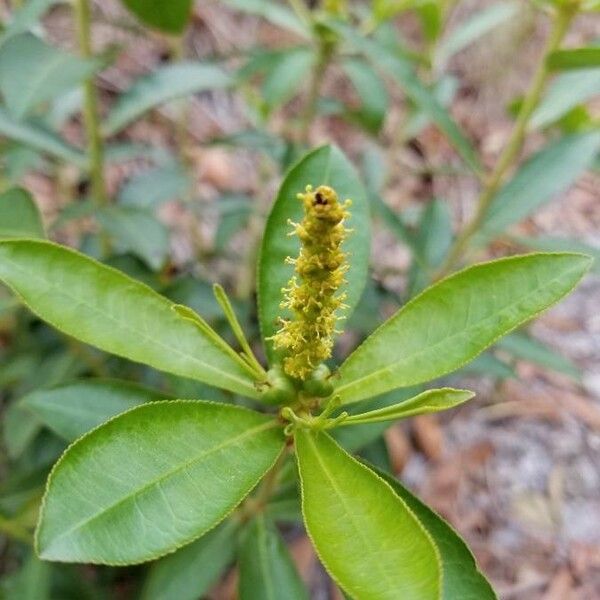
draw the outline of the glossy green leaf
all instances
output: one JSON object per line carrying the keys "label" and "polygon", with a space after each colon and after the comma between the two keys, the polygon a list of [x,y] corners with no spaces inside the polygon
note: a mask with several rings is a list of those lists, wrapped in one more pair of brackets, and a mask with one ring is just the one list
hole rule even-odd
{"label": "glossy green leaf", "polygon": [[441,572],[438,552],[430,537],[403,500],[394,493],[391,487],[371,470],[351,457],[326,434],[299,430],[296,435],[296,446],[302,489],[302,508],[308,532],[323,564],[338,584],[351,596],[363,600],[419,600],[440,598]]}
{"label": "glossy green leaf", "polygon": [[552,81],[546,93],[534,112],[529,123],[529,128],[534,129],[547,127],[561,118],[574,108],[600,95],[600,69],[585,69],[561,74]]}
{"label": "glossy green leaf", "polygon": [[600,47],[590,47],[588,48],[564,49],[555,51],[550,54],[547,59],[547,64],[550,69],[559,71],[598,68],[600,67]]}
{"label": "glossy green leaf", "polygon": [[[348,296],[345,302],[349,307],[344,314],[349,316],[359,300],[366,282],[370,248],[370,218],[365,191],[352,165],[340,150],[333,146],[323,146],[307,155],[293,167],[284,179],[267,221],[259,260],[258,277],[259,313],[261,329],[264,338],[272,336],[278,328],[278,317],[281,313],[282,288],[286,286],[293,273],[293,267],[285,262],[286,257],[297,257],[300,246],[297,237],[288,235],[290,228],[288,220],[299,222],[303,217],[303,205],[297,198],[297,194],[304,191],[307,185],[319,186],[323,184],[332,186],[337,192],[341,200],[352,199],[351,216],[346,225],[353,230],[342,247],[352,258],[346,277],[348,282],[346,289]],[[267,349],[270,359],[274,358],[273,346],[268,342]]]}
{"label": "glossy green leaf", "polygon": [[381,422],[407,418],[413,416],[438,412],[455,407],[469,400],[475,396],[473,392],[448,388],[428,390],[414,397],[397,404],[367,412],[355,414],[340,423],[340,426]]}
{"label": "glossy green leaf", "polygon": [[10,113],[18,120],[31,113],[33,109],[43,103],[56,97],[80,84],[91,76],[101,66],[97,60],[83,59],[48,45],[33,35],[25,33],[11,38],[0,46],[0,90]]}
{"label": "glossy green leaf", "polygon": [[193,0],[122,0],[123,4],[143,23],[166,33],[175,34],[181,33],[185,28],[191,16]]}
{"label": "glossy green leaf", "polygon": [[121,96],[110,112],[104,125],[105,135],[114,135],[149,110],[153,109],[167,102],[202,91],[226,88],[232,83],[232,79],[223,69],[216,65],[187,62],[183,62],[166,66],[140,78]]}
{"label": "glossy green leaf", "polygon": [[36,549],[42,559],[69,562],[86,562],[108,564],[131,564],[154,559],[196,539],[223,520],[249,492],[274,462],[283,448],[283,434],[272,418],[236,406],[195,401],[166,401],[139,406],[92,431],[70,447],[55,466],[49,478],[36,533]]}
{"label": "glossy green leaf", "polygon": [[286,546],[279,533],[263,514],[259,514],[247,527],[243,535],[243,539],[239,555],[239,600],[308,600],[309,596],[297,572]]}
{"label": "glossy green leaf", "polygon": [[41,216],[33,197],[24,188],[11,188],[0,195],[0,238],[16,237],[27,238],[44,238],[45,234]]}
{"label": "glossy green leaf", "polygon": [[183,199],[190,188],[190,179],[182,165],[174,160],[135,175],[126,182],[119,192],[118,199],[119,203],[126,206],[149,209],[158,207],[169,200]]}
{"label": "glossy green leaf", "polygon": [[501,337],[555,303],[571,291],[589,268],[592,259],[584,255],[566,254],[535,254],[511,257],[473,266],[433,285],[407,304],[377,330],[341,365],[335,393],[340,395],[344,403],[353,402],[379,394],[395,388],[413,385],[439,377],[460,368]]}
{"label": "glossy green leaf", "polygon": [[363,61],[355,58],[347,58],[341,65],[349,78],[361,101],[361,108],[351,111],[368,130],[374,133],[378,132],[382,126],[389,108],[389,96],[385,84],[373,68]]}
{"label": "glossy green leaf", "polygon": [[3,443],[6,448],[9,457],[15,459],[21,456],[30,445],[41,430],[42,424],[40,420],[33,414],[19,405],[18,403],[12,403],[4,412],[2,422]]}
{"label": "glossy green leaf", "polygon": [[503,186],[493,199],[477,239],[480,243],[503,232],[510,226],[522,220],[543,204],[565,192],[592,164],[600,148],[600,130],[587,133],[563,137],[549,144],[523,164],[510,181]]}
{"label": "glossy green leaf", "polygon": [[179,316],[172,308],[172,303],[142,284],[131,279],[117,270],[105,266],[70,249],[46,242],[9,240],[0,242],[0,278],[19,295],[31,310],[61,331],[108,352],[169,372],[201,381],[252,397],[258,396],[247,370],[191,322]]}
{"label": "glossy green leaf", "polygon": [[169,252],[169,232],[165,225],[158,220],[155,216],[146,210],[127,206],[110,206],[97,212],[96,216],[102,226],[103,230],[110,237],[118,251],[125,252],[130,252],[140,258],[150,267],[155,270],[159,270],[166,262]]}
{"label": "glossy green leaf", "polygon": [[19,121],[15,119],[4,109],[0,107],[0,134],[24,145],[74,165],[84,170],[89,166],[84,153],[69,144],[37,122]]}
{"label": "glossy green leaf", "polygon": [[73,441],[94,428],[115,416],[149,401],[164,400],[166,395],[129,382],[113,380],[89,379],[63,385],[49,389],[40,389],[29,394],[20,401],[20,406],[31,411],[38,420],[68,441]]}
{"label": "glossy green leaf", "polygon": [[297,17],[295,13],[286,7],[271,0],[224,0],[225,4],[244,12],[264,18],[275,25],[285,28],[303,37],[310,37],[310,30],[308,26]]}
{"label": "glossy green leaf", "polygon": [[488,581],[478,568],[474,557],[466,544],[460,537],[453,528],[393,477],[375,468],[378,474],[392,487],[394,491],[410,508],[431,536],[438,547],[441,559],[443,588],[441,600],[496,600],[496,595]]}
{"label": "glossy green leaf", "polygon": [[139,600],[196,600],[204,595],[216,582],[225,569],[233,560],[235,552],[237,525],[233,520],[228,520],[196,541],[159,560],[153,564],[145,581]]}
{"label": "glossy green leaf", "polygon": [[289,101],[305,83],[309,72],[315,63],[315,55],[313,51],[304,47],[299,47],[288,50],[280,54],[270,70],[262,86],[262,96],[268,106],[272,109],[282,105]]}
{"label": "glossy green leaf", "polygon": [[566,357],[523,332],[515,332],[499,341],[497,347],[502,350],[507,352],[515,358],[525,360],[555,371],[563,373],[577,380],[580,379],[580,373],[576,366]]}
{"label": "glossy green leaf", "polygon": [[515,15],[519,9],[519,4],[511,2],[500,2],[475,13],[464,23],[458,27],[439,45],[436,58],[439,63],[443,65],[452,56],[487,34],[492,30],[507,21]]}
{"label": "glossy green leaf", "polygon": [[434,95],[419,79],[415,73],[413,65],[384,44],[361,35],[346,26],[338,24],[332,25],[335,30],[345,37],[349,43],[363,53],[374,66],[395,79],[403,91],[415,105],[428,115],[431,119],[448,138],[465,162],[475,171],[480,171],[481,167],[474,149],[445,108],[439,103]]}

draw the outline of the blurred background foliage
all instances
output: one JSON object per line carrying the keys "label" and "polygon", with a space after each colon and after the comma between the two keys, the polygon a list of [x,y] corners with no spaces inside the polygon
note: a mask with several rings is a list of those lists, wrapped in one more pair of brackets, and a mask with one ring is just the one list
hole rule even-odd
{"label": "blurred background foliage", "polygon": [[[375,222],[371,280],[337,347],[343,356],[390,314],[434,280],[478,259],[530,250],[580,250],[599,257],[600,125],[600,23],[597,0],[376,0],[372,2],[243,0],[191,1],[5,0],[0,6],[0,237],[46,237],[69,245],[139,279],[176,302],[190,305],[227,337],[226,320],[212,294],[212,281],[219,281],[234,298],[239,317],[260,353],[254,296],[255,264],[265,218],[282,176],[307,149],[333,140],[361,171]],[[600,488],[598,471],[580,491],[564,491],[565,476],[553,460],[541,473],[516,468],[514,475],[526,489],[528,475],[538,482],[494,514],[502,499],[501,480],[488,478],[489,456],[505,447],[485,445],[499,433],[507,438],[512,418],[532,413],[543,425],[533,434],[558,440],[544,425],[554,403],[538,400],[549,386],[579,424],[591,463],[600,454],[598,393],[600,375],[589,366],[600,354],[597,322],[586,318],[598,293],[593,275],[568,318],[556,319],[537,336],[524,329],[508,337],[450,378],[469,379],[481,392],[480,403],[463,410],[444,428],[434,417],[417,418],[411,428],[370,425],[340,434],[341,441],[384,469],[406,477],[464,532],[499,589],[509,597],[580,598],[600,596],[599,580],[585,575],[600,565],[600,538],[574,550],[563,535],[564,513],[584,509]],[[252,547],[227,526],[154,565],[121,569],[53,565],[39,562],[30,552],[33,529],[48,470],[69,442],[108,417],[148,399],[175,397],[240,402],[239,398],[195,382],[177,379],[102,353],[58,333],[38,320],[0,287],[0,397],[2,416],[2,452],[0,460],[0,594],[11,599],[232,597],[232,575],[224,576],[238,545],[251,570]],[[297,489],[284,485],[268,510],[264,527],[275,536],[272,521],[282,526],[301,572],[318,598],[333,595],[299,531]],[[514,515],[539,530],[532,538],[504,523]],[[532,559],[526,547],[542,528],[550,531]],[[568,344],[568,333],[589,340],[580,353]],[[519,379],[538,392],[525,402]],[[515,458],[499,458],[503,474]]]}

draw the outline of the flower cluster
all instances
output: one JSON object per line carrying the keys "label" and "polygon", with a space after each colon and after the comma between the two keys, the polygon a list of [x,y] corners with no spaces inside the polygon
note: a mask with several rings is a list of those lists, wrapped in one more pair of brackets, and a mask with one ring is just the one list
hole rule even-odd
{"label": "flower cluster", "polygon": [[291,310],[293,317],[288,320],[282,319],[282,328],[273,336],[274,348],[284,351],[283,367],[286,374],[296,379],[305,380],[325,360],[331,356],[336,323],[341,318],[335,312],[344,307],[345,293],[337,292],[345,281],[344,276],[348,269],[347,255],[341,250],[341,246],[350,230],[344,228],[344,221],[349,215],[347,208],[351,205],[350,199],[341,204],[336,193],[331,187],[321,185],[314,190],[308,185],[305,192],[297,195],[303,203],[305,215],[301,224],[292,223],[295,235],[300,239],[301,249],[298,259],[287,258],[288,262],[295,266],[295,274],[289,282],[289,287],[282,289],[286,297],[280,306]]}

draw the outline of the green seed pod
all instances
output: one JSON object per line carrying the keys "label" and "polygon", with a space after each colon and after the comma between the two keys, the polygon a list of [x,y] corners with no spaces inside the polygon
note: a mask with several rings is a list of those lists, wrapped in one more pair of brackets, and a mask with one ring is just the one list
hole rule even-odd
{"label": "green seed pod", "polygon": [[321,364],[312,372],[308,379],[303,382],[303,389],[310,395],[323,398],[330,396],[333,392],[334,386],[329,380],[331,373],[330,369],[325,364]]}

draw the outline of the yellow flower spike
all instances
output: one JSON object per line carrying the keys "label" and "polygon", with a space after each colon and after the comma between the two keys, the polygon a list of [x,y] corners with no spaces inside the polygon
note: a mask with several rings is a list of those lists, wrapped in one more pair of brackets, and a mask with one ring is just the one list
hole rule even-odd
{"label": "yellow flower spike", "polygon": [[286,262],[294,265],[296,274],[282,291],[286,295],[281,305],[288,308],[294,313],[291,319],[282,321],[282,327],[273,337],[274,347],[285,352],[283,367],[286,374],[297,379],[306,380],[319,365],[331,356],[336,322],[342,317],[336,316],[336,311],[344,308],[345,293],[338,293],[340,286],[346,282],[344,276],[348,269],[346,262],[347,255],[340,249],[349,231],[343,225],[349,214],[350,199],[340,203],[336,192],[330,187],[322,185],[313,191],[312,186],[307,186],[305,193],[298,194],[298,199],[303,203],[305,216],[301,223],[291,223],[294,229],[292,233],[298,236],[302,245],[298,259],[287,258]]}

